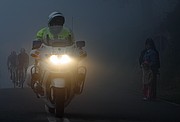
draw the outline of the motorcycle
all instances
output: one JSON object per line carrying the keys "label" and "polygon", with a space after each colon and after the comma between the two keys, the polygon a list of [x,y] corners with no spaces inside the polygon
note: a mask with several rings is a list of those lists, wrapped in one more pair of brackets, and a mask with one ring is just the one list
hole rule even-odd
{"label": "motorcycle", "polygon": [[37,51],[30,56],[34,57],[40,57],[37,59],[35,59],[35,64],[31,69],[31,87],[36,94],[38,98],[42,98],[45,102],[46,107],[47,107],[49,112],[54,114],[58,117],[63,117],[65,108],[71,102],[75,95],[79,95],[82,93],[84,86],[86,74],[87,70],[85,66],[81,66],[79,63],[83,58],[87,56],[86,52],[82,52],[82,48],[85,47],[85,41],[81,41],[71,42],[67,40],[47,40],[49,41],[44,41],[43,43],[39,41],[33,41],[33,49],[38,49],[40,53],[37,55]]}

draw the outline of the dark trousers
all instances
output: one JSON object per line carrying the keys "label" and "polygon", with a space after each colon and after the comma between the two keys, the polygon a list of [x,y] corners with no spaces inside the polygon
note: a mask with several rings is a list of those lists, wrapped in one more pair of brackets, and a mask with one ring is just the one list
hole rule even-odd
{"label": "dark trousers", "polygon": [[153,72],[154,78],[153,76],[152,85],[151,84],[152,88],[150,89],[152,89],[151,94],[152,98],[155,99],[156,99],[157,95],[157,73]]}
{"label": "dark trousers", "polygon": [[144,97],[150,99],[151,97],[152,90],[151,89],[151,84],[144,84],[143,87],[143,93]]}

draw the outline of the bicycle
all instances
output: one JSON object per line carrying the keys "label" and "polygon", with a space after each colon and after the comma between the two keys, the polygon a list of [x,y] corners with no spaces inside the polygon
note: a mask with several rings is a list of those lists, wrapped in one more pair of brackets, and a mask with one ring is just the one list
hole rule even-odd
{"label": "bicycle", "polygon": [[19,81],[18,86],[22,88],[24,87],[24,84],[26,76],[26,72],[27,68],[20,68],[18,71],[18,73],[19,77],[18,75]]}
{"label": "bicycle", "polygon": [[17,72],[17,68],[16,67],[12,67],[10,68],[11,74],[11,79],[14,85],[14,89],[17,85],[18,79],[17,75],[18,77]]}

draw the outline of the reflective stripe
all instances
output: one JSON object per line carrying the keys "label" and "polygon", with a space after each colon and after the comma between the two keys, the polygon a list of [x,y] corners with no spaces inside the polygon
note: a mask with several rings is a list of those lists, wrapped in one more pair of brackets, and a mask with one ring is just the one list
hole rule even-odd
{"label": "reflective stripe", "polygon": [[37,32],[36,37],[38,40],[42,40],[43,38],[43,36],[46,30],[46,28],[43,28]]}

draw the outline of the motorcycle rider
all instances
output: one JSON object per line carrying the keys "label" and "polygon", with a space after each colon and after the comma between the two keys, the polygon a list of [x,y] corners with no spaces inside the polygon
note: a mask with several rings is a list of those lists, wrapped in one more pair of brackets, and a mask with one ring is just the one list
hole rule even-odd
{"label": "motorcycle rider", "polygon": [[[10,71],[10,79],[13,80],[12,77],[13,70],[15,70],[16,77],[17,75],[17,70],[18,62],[17,55],[15,51],[12,51],[10,55],[8,56],[7,63],[8,70]],[[17,81],[17,78],[16,79]]]}
{"label": "motorcycle rider", "polygon": [[21,83],[20,79],[21,81],[20,77],[20,73],[24,72],[24,76],[23,76],[25,79],[25,75],[29,64],[29,58],[28,54],[27,54],[25,49],[23,47],[22,49],[21,47],[20,52],[18,55],[18,78]]}
{"label": "motorcycle rider", "polygon": [[[48,27],[45,27],[38,31],[36,37],[36,39],[42,42],[42,43],[44,42],[49,43],[48,40],[55,39],[65,39],[71,42],[71,43],[75,43],[73,32],[71,30],[64,26],[65,20],[65,18],[62,13],[58,12],[53,12],[49,15],[48,22]],[[40,50],[36,47],[34,47],[34,44],[31,51],[31,53],[30,53],[33,58],[35,58],[35,63],[36,61],[35,65],[36,65],[39,59]],[[79,57],[86,57],[87,54],[86,53],[82,48],[80,49],[79,47]],[[32,80],[33,78],[34,77],[34,79],[37,79],[38,75],[34,75],[34,76],[32,74]],[[29,83],[28,83],[29,85],[31,84]],[[40,45],[39,46],[40,48]]]}
{"label": "motorcycle rider", "polygon": [[[36,37],[37,40],[39,40],[43,42],[43,41],[47,41],[48,44],[48,40],[53,39],[65,39],[70,40],[73,44],[74,42],[74,36],[71,30],[66,27],[64,27],[65,19],[65,18],[62,13],[58,12],[53,12],[49,15],[48,20],[48,26],[43,28],[37,32]],[[38,58],[39,52],[39,50],[37,49],[33,49],[35,48],[33,47],[31,48],[34,50],[30,51],[32,52],[30,53],[32,57],[34,57]],[[33,55],[36,54],[38,55]]]}
{"label": "motorcycle rider", "polygon": [[53,12],[49,15],[48,20],[48,27],[45,27],[38,31],[36,35],[37,40],[43,41],[44,39],[44,41],[50,39],[66,39],[71,41],[74,42],[74,37],[72,31],[66,27],[64,27],[65,19],[62,13],[58,12]]}

